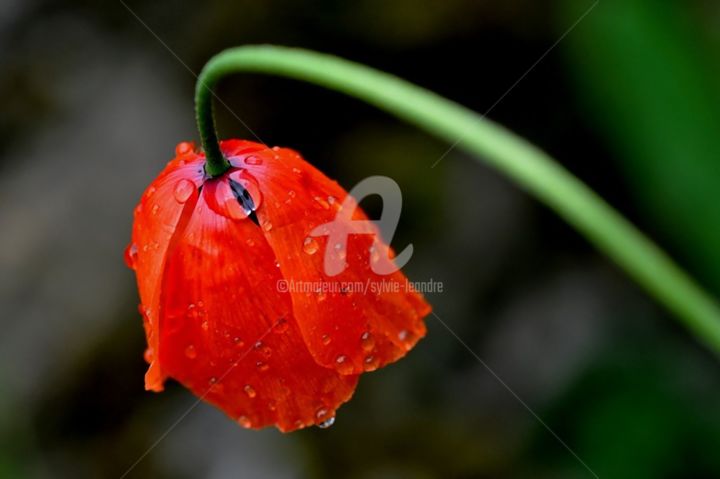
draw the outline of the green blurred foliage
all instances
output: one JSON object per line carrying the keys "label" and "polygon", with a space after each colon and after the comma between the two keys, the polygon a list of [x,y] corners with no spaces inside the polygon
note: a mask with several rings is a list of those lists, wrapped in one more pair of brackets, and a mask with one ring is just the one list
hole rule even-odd
{"label": "green blurred foliage", "polygon": [[[578,79],[577,92],[589,107],[588,113],[613,146],[619,167],[626,173],[627,186],[641,205],[641,211],[652,219],[652,228],[714,286],[715,292],[720,291],[720,146],[720,91],[716,74],[718,66],[717,51],[698,28],[701,9],[688,9],[688,2],[647,0],[602,0],[567,40],[564,46],[570,54],[570,64]],[[576,18],[582,10],[581,2],[568,0],[563,2],[563,21]]]}

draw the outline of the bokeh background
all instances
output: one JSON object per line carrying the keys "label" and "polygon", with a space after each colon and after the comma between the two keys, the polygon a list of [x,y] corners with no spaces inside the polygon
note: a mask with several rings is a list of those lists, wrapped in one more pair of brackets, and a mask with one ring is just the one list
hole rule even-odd
{"label": "bokeh background", "polygon": [[[143,189],[171,157],[176,143],[197,138],[193,122],[194,76],[118,1],[2,0],[0,7],[0,477],[120,477],[195,401],[191,394],[173,383],[160,395],[143,391],[143,335],[133,274],[122,264],[134,207]],[[720,478],[720,361],[566,224],[504,178],[455,149],[433,168],[449,146],[355,100],[293,81],[242,74],[223,82],[217,93],[266,143],[291,146],[348,188],[367,175],[389,175],[401,185],[405,207],[394,245],[415,244],[415,253],[406,270],[413,281],[442,280],[445,292],[429,296],[436,312],[600,478]],[[710,0],[602,0],[488,115],[551,153],[661,244],[715,295],[720,291],[720,3]],[[287,434],[246,431],[209,406],[200,404],[148,453],[126,477],[183,478],[592,478],[592,474],[482,365],[432,316],[427,337],[404,361],[363,377],[354,399],[340,410],[334,427]],[[195,73],[211,55],[226,47],[250,43],[278,43],[330,52],[392,72],[484,113],[569,29],[592,2],[582,0],[374,0],[150,2],[125,2]],[[217,118],[222,136],[252,138],[240,122],[220,107]]]}

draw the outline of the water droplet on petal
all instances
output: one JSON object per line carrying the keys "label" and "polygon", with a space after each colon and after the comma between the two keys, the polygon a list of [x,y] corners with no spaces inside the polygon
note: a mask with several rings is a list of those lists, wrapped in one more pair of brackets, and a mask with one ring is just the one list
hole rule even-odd
{"label": "water droplet on petal", "polygon": [[154,357],[152,348],[148,347],[149,348],[146,348],[143,355],[144,359],[148,364],[152,362]]}
{"label": "water droplet on petal", "polygon": [[317,410],[316,414],[316,418],[319,419],[323,419],[328,413],[327,409],[323,408],[321,408]]}
{"label": "water droplet on petal", "polygon": [[209,327],[209,324],[207,320],[203,320],[201,323],[201,327],[203,330],[204,331],[208,331]]}
{"label": "water droplet on petal", "polygon": [[353,366],[345,355],[339,355],[336,359],[337,369],[340,374],[350,374],[353,370]]}
{"label": "water droplet on petal", "polygon": [[268,409],[271,411],[275,411],[277,408],[277,406],[275,402],[273,401],[269,401],[267,404]]}
{"label": "water droplet on petal", "polygon": [[329,205],[327,201],[326,201],[322,198],[318,196],[315,196],[314,199],[315,201],[320,207],[321,208],[326,210],[329,209]]}
{"label": "water droplet on petal", "polygon": [[242,341],[240,337],[237,336],[233,338],[233,341],[237,347],[243,347],[245,343]]}
{"label": "water droplet on petal", "polygon": [[303,245],[303,249],[305,253],[312,255],[316,253],[320,247],[315,239],[311,237],[307,237],[304,241]]}
{"label": "water droplet on petal", "polygon": [[242,220],[247,218],[261,206],[263,197],[255,178],[246,169],[239,169],[231,172],[225,177],[206,182],[208,205],[217,213],[228,218],[236,220]]}
{"label": "water droplet on petal", "polygon": [[375,346],[375,340],[372,335],[368,332],[366,330],[361,336],[361,345],[364,351],[371,351]]}
{"label": "water droplet on petal", "polygon": [[159,209],[159,205],[155,204],[156,205],[153,205],[151,209],[151,213],[152,215],[156,215],[158,213]]}
{"label": "water droplet on petal", "polygon": [[261,361],[258,361],[256,364],[257,369],[262,372],[268,371],[270,366],[268,364]]}
{"label": "water droplet on petal", "polygon": [[243,415],[238,417],[237,421],[239,425],[245,428],[250,428],[252,427],[252,423],[250,419],[246,416]]}
{"label": "water droplet on petal", "polygon": [[248,384],[244,386],[243,390],[245,393],[249,398],[252,398],[256,397],[256,393],[257,394],[254,388]]}
{"label": "water droplet on petal", "polygon": [[371,355],[368,355],[364,360],[364,370],[367,371],[372,371],[378,368],[379,362],[379,361],[375,356]]}
{"label": "water droplet on petal", "polygon": [[186,347],[184,352],[186,357],[190,359],[193,359],[197,357],[197,353],[195,347],[191,344]]}
{"label": "water droplet on petal", "polygon": [[414,339],[414,337],[413,333],[407,330],[401,330],[398,334],[398,339],[404,343],[404,347],[408,350],[412,347],[412,343]]}
{"label": "water droplet on petal", "polygon": [[124,259],[125,263],[129,268],[134,270],[136,266],[138,248],[136,244],[132,243],[127,246],[124,253]]}
{"label": "water droplet on petal", "polygon": [[253,166],[262,165],[263,161],[262,158],[259,157],[255,155],[250,155],[246,157],[245,156],[244,162],[249,165],[255,165]]}
{"label": "water droplet on petal", "polygon": [[193,151],[193,144],[189,142],[181,142],[176,145],[175,149],[175,153],[178,155],[183,155]]}
{"label": "water droplet on petal", "polygon": [[331,427],[335,422],[335,417],[333,416],[318,424],[317,425],[318,428],[325,429]]}
{"label": "water droplet on petal", "polygon": [[182,204],[186,202],[191,196],[195,190],[195,186],[194,183],[187,179],[182,179],[176,183],[174,190],[174,194],[176,201]]}
{"label": "water droplet on petal", "polygon": [[332,340],[330,336],[326,334],[321,337],[322,344],[328,346]]}

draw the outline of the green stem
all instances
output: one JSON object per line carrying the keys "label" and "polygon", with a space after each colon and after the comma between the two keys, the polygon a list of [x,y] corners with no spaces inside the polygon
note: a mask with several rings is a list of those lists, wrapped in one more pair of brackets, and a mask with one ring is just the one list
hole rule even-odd
{"label": "green stem", "polygon": [[332,56],[304,50],[270,46],[246,46],[229,49],[213,57],[207,64],[198,78],[197,102],[198,124],[205,151],[216,156],[219,151],[212,118],[211,95],[208,91],[221,77],[242,71],[272,74],[306,81],[356,97],[424,129],[487,162],[505,174],[556,212],[619,265],[703,341],[720,354],[720,309],[714,299],[700,287],[658,247],[589,188],[544,152],[506,129],[455,103],[391,75]]}
{"label": "green stem", "polygon": [[212,61],[204,67],[198,78],[195,95],[196,119],[203,149],[206,157],[205,168],[205,173],[211,177],[219,176],[226,172],[231,166],[220,150],[213,111],[213,105],[212,98],[214,94],[213,90],[219,80],[229,72],[216,68],[210,68]]}

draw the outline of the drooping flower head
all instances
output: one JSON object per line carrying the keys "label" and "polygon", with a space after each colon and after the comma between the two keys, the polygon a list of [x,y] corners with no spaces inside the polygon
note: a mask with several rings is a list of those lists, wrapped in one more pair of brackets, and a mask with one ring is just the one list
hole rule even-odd
{"label": "drooping flower head", "polygon": [[[351,397],[361,373],[375,370],[404,356],[426,332],[422,319],[431,309],[420,295],[410,289],[403,273],[377,274],[373,265],[391,262],[392,252],[377,233],[362,232],[348,236],[346,248],[328,244],[328,237],[310,235],[319,226],[337,220],[339,209],[351,204],[354,210],[348,221],[367,218],[342,188],[290,150],[239,140],[221,141],[220,148],[232,167],[219,177],[208,178],[203,171],[205,157],[188,142],[177,145],[176,156],[145,191],[135,211],[132,240],[126,252],[126,262],[136,273],[148,346],[145,356],[150,365],[145,377],[146,390],[161,391],[165,380],[172,377],[243,425],[254,429],[273,425],[286,432],[310,425],[330,425],[339,406]],[[326,252],[346,265],[340,274],[329,276],[323,266]]]}

